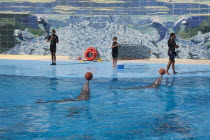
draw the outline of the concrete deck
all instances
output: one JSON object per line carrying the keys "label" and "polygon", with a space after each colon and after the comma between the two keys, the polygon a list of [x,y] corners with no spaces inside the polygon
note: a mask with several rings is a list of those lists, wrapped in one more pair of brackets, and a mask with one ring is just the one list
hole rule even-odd
{"label": "concrete deck", "polygon": [[[51,57],[49,56],[33,55],[5,55],[1,54],[0,57],[0,59],[4,59],[21,60],[30,60],[47,61],[51,61]],[[168,62],[168,59],[163,59],[159,58],[161,59],[149,58],[151,59],[141,59],[125,60],[118,60],[118,62],[122,62],[135,63],[161,63],[163,64]],[[210,60],[203,60],[187,59],[176,59],[176,63],[179,64],[185,64],[202,65],[210,65]],[[57,56],[57,61],[74,61],[69,59],[69,56]]]}

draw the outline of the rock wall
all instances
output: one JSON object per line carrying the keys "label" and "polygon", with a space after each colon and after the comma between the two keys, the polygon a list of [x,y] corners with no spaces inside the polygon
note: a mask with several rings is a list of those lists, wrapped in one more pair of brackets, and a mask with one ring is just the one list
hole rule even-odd
{"label": "rock wall", "polygon": [[[85,50],[89,47],[95,47],[98,51],[102,59],[107,60],[111,60],[111,50],[112,38],[117,35],[118,39],[118,43],[120,44],[119,51],[119,57],[124,58],[168,58],[167,52],[168,48],[167,44],[169,33],[166,29],[166,35],[162,37],[162,40],[159,40],[161,35],[159,29],[159,25],[161,30],[164,27],[162,23],[157,26],[157,21],[151,23],[149,29],[143,28],[136,29],[128,26],[129,20],[133,21],[132,18],[128,19],[126,18],[123,20],[118,17],[112,18],[108,16],[81,17],[75,16],[69,18],[69,25],[64,26],[56,29],[56,33],[59,38],[59,42],[57,45],[57,55],[70,56],[71,60],[78,56],[82,57]],[[177,50],[178,58],[187,59],[210,59],[210,51],[207,43],[210,36],[210,33],[203,34],[199,31],[198,34],[188,39],[183,39],[178,34],[176,43],[181,47]],[[36,37],[34,36],[26,30],[22,32],[24,40],[9,50],[3,53],[3,54],[46,55],[50,55],[49,44],[45,39],[45,35],[40,36]],[[127,23],[122,25],[122,21]]]}

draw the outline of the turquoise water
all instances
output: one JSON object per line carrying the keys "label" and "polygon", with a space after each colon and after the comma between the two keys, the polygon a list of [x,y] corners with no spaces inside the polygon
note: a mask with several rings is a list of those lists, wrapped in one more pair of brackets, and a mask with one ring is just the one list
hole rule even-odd
{"label": "turquoise water", "polygon": [[[17,140],[32,139],[38,140],[47,139],[80,139],[84,140],[95,139],[133,139],[150,139],[154,140],[173,139],[197,139],[201,140],[210,138],[210,122],[209,117],[210,113],[209,109],[210,105],[209,101],[210,97],[210,78],[208,74],[209,69],[208,66],[190,66],[177,65],[177,69],[181,72],[175,76],[164,76],[162,83],[159,89],[135,89],[131,90],[111,89],[113,87],[139,87],[151,84],[158,76],[156,69],[165,65],[158,64],[125,64],[125,69],[121,71],[106,67],[112,63],[99,63],[79,64],[75,62],[64,62],[57,66],[49,66],[47,62],[31,61],[19,61],[1,60],[0,69],[0,129],[0,139],[19,139]],[[82,74],[88,71],[92,71],[95,77],[90,81],[91,97],[89,101],[39,104],[35,103],[38,100],[56,100],[66,98],[74,98],[78,96],[85,81]],[[105,71],[100,71],[102,64],[105,66]],[[133,77],[122,78],[125,76],[133,74]],[[187,70],[188,66],[189,70],[184,73],[181,68]],[[105,74],[104,78],[100,77],[100,73]],[[75,73],[74,77],[67,73]],[[79,69],[76,71],[71,71],[74,69]],[[43,76],[36,76],[39,74]]]}

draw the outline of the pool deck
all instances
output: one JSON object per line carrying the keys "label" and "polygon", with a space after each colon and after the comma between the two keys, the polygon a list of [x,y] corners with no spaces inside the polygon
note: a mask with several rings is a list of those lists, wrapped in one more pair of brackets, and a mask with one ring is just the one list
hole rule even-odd
{"label": "pool deck", "polygon": [[[4,59],[19,60],[30,60],[47,61],[51,61],[51,60],[50,56],[34,55],[6,55],[0,54],[0,59]],[[138,59],[126,60],[120,59],[122,60],[118,60],[118,62],[136,63],[156,63],[167,64],[168,60],[168,59],[155,58],[151,58],[149,59]],[[210,65],[210,60],[203,60],[187,59],[176,59],[176,64],[184,64],[201,65]],[[69,59],[69,56],[57,56],[57,61],[75,61]]]}
{"label": "pool deck", "polygon": [[[124,69],[117,69],[112,67],[112,62],[110,61],[95,62],[87,61],[86,62],[70,60],[68,56],[57,56],[57,63],[56,67],[51,65],[51,61],[50,56],[21,55],[0,55],[0,75],[5,75],[28,76],[38,76],[64,78],[83,78],[86,72],[92,72],[95,78],[129,78],[158,77],[159,75],[158,70],[161,68],[166,68],[167,62],[168,64],[168,59],[146,59],[124,60],[120,60],[117,62],[122,62],[126,65]],[[169,75],[171,76],[166,75],[163,77],[195,77],[199,76],[206,77],[210,77],[210,60],[193,60],[179,59],[175,61],[177,62],[176,69],[179,74],[173,75]],[[169,72],[173,71],[170,68]]]}

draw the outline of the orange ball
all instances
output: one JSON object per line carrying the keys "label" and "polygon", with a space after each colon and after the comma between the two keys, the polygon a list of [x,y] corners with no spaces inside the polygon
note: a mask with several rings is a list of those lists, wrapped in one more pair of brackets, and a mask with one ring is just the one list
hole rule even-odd
{"label": "orange ball", "polygon": [[85,75],[85,79],[87,80],[91,80],[93,78],[93,74],[91,72],[87,72]]}
{"label": "orange ball", "polygon": [[164,75],[165,73],[165,69],[161,68],[160,70],[159,68],[159,73],[160,75]]}

